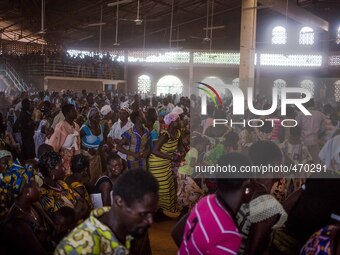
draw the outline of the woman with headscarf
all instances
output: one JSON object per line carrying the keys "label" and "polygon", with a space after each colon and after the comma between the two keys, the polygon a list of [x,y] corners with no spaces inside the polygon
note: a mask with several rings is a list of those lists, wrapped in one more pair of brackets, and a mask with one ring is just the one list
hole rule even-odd
{"label": "woman with headscarf", "polygon": [[99,150],[103,142],[104,138],[104,127],[100,123],[101,118],[99,110],[94,107],[89,110],[87,117],[89,121],[83,125],[80,130],[82,154],[88,157],[90,161],[89,171],[90,175],[90,183],[92,186],[99,177],[102,173],[102,167],[100,155]]}
{"label": "woman with headscarf", "polygon": [[73,208],[75,212],[77,219],[83,219],[88,213],[88,209],[86,203],[80,196],[77,192],[74,191],[63,181],[65,177],[65,169],[64,162],[62,156],[58,154],[53,151],[49,151],[42,156],[39,160],[39,169],[44,178],[44,182],[41,188],[40,194],[41,194],[39,202],[47,214],[53,219],[58,211],[60,209],[65,206]]}
{"label": "woman with headscarf", "polygon": [[[119,119],[114,123],[107,137],[108,144],[113,148],[111,149],[115,149],[116,145],[119,143],[122,138],[122,134],[132,128],[134,124],[133,124],[129,118],[129,117],[131,113],[128,102],[127,101],[125,102],[120,104],[120,108],[118,112],[119,115]],[[119,152],[118,153],[118,154],[121,158],[125,160],[127,159],[127,155],[123,153]],[[129,147],[125,145],[125,150]]]}
{"label": "woman with headscarf", "polygon": [[51,232],[52,221],[49,220],[40,206],[35,203],[39,200],[39,185],[41,185],[42,181],[38,175],[37,176],[31,167],[21,167],[8,173],[8,190],[11,195],[14,202],[4,223],[1,228],[1,238],[2,246],[5,250],[5,254],[48,254],[47,251],[52,252],[53,248],[51,242]]}
{"label": "woman with headscarf", "polygon": [[110,105],[105,105],[101,108],[100,112],[103,117],[103,119],[101,121],[101,125],[103,125],[104,129],[104,139],[106,142],[106,139],[109,133],[113,123],[112,122],[112,110]]}
{"label": "woman with headscarf", "polygon": [[9,151],[5,150],[0,150],[0,222],[4,219],[5,219],[8,213],[10,205],[10,200],[11,200],[9,195],[8,190],[6,183],[8,176],[7,178],[7,174],[8,168],[7,167],[9,163],[12,159],[12,155]]}
{"label": "woman with headscarf", "polygon": [[150,170],[158,181],[160,186],[159,196],[160,196],[159,204],[161,209],[165,211],[174,212],[178,211],[178,208],[176,204],[177,201],[174,174],[172,173],[173,163],[179,160],[179,157],[176,153],[179,143],[181,135],[180,130],[179,115],[176,111],[168,114],[164,117],[164,121],[167,126],[167,129],[162,130],[157,141],[149,158],[149,168]]}
{"label": "woman with headscarf", "polygon": [[147,158],[150,153],[150,135],[148,131],[144,126],[145,122],[145,117],[143,111],[135,111],[130,116],[131,122],[133,123],[133,127],[128,130],[122,134],[122,138],[117,145],[117,150],[122,153],[127,155],[127,165],[128,169],[147,169]]}

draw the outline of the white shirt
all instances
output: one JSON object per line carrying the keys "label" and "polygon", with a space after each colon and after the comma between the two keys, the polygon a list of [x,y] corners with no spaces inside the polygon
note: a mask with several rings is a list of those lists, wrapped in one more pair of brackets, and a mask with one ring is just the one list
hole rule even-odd
{"label": "white shirt", "polygon": [[167,103],[169,104],[166,106],[167,111],[170,112],[176,107],[171,103]]}
{"label": "white shirt", "polygon": [[133,123],[129,120],[127,122],[122,128],[121,125],[121,120],[118,120],[118,121],[114,123],[108,135],[108,137],[110,137],[114,139],[121,139],[122,134],[126,131],[133,127]]}
{"label": "white shirt", "polygon": [[15,105],[15,111],[21,111],[22,107],[22,102],[20,101],[19,103]]}
{"label": "white shirt", "polygon": [[[121,120],[119,119],[118,121],[114,123],[108,135],[108,137],[110,137],[113,139],[121,139],[122,134],[134,126],[134,125],[129,119],[127,122],[122,128],[121,125]],[[127,155],[120,152],[118,152],[118,154],[122,159],[126,160],[127,156]],[[124,146],[125,149],[129,148],[127,147],[129,146]]]}

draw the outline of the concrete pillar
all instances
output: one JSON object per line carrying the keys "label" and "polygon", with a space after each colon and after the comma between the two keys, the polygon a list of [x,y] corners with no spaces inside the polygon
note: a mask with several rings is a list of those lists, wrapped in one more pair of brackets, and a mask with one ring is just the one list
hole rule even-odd
{"label": "concrete pillar", "polygon": [[256,37],[256,27],[257,5],[257,0],[242,0],[241,21],[240,51],[240,63],[239,70],[240,88],[245,92],[247,87],[254,87],[255,67],[254,63],[255,59]]}
{"label": "concrete pillar", "polygon": [[[128,81],[128,52],[126,49],[124,52],[124,78],[125,82],[124,87],[125,94],[127,95],[128,91],[128,83],[127,85]],[[120,76],[119,79],[121,79]]]}
{"label": "concrete pillar", "polygon": [[190,51],[190,58],[189,69],[189,73],[188,88],[185,89],[183,94],[189,97],[190,97],[190,96],[193,92],[193,81],[194,83],[193,78],[193,56],[194,52],[192,51]]}

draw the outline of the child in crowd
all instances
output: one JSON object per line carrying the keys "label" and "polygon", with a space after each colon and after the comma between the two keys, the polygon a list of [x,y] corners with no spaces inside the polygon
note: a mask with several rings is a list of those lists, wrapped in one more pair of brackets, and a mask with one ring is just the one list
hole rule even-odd
{"label": "child in crowd", "polygon": [[192,139],[189,151],[185,154],[185,162],[178,168],[177,179],[177,193],[178,203],[181,209],[187,210],[192,208],[197,202],[204,194],[204,192],[195,181],[192,177],[193,172],[196,165],[201,163],[201,159],[203,159],[198,156],[203,152],[204,146],[204,139],[201,137],[197,137]]}

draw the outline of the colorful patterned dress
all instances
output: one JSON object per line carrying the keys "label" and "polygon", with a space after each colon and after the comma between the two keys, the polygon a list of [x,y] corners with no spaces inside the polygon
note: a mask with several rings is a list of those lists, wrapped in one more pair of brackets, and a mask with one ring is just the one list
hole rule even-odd
{"label": "colorful patterned dress", "polygon": [[59,188],[56,188],[43,184],[40,191],[40,199],[39,201],[45,212],[53,219],[56,213],[61,208],[66,206],[69,207],[73,208],[79,199],[81,198],[79,194],[73,190],[63,181],[57,181]]}
{"label": "colorful patterned dress", "polygon": [[91,216],[81,224],[77,227],[66,237],[60,242],[55,251],[55,255],[79,254],[88,255],[110,254],[117,255],[125,255],[129,254],[131,238],[129,237],[126,238],[126,244],[121,244],[115,235],[110,228],[97,219],[110,210],[110,207],[104,207],[95,210],[91,212]]}
{"label": "colorful patterned dress", "polygon": [[[150,133],[146,130],[148,129],[144,129],[144,132],[142,136],[138,133],[136,127],[132,127],[132,128],[122,134],[122,138],[126,138],[128,142],[128,146],[127,150],[135,153],[144,152],[145,149],[148,143],[150,143]],[[128,169],[135,169],[139,168],[146,169],[146,160],[145,158],[141,159],[135,158],[134,156],[128,155],[127,157],[127,161]]]}
{"label": "colorful patterned dress", "polygon": [[[162,209],[166,211],[173,212],[179,211],[178,210],[177,204],[176,189],[174,175],[172,171],[172,161],[169,159],[159,157],[152,153],[149,158],[149,168],[151,172],[155,177],[159,183],[159,198],[160,196],[159,204]],[[168,141],[162,145],[160,151],[165,154],[172,155],[176,151],[178,147],[178,143],[180,136],[180,130],[177,131],[175,139],[172,139],[170,135],[167,130],[162,130],[161,134],[168,136]]]}
{"label": "colorful patterned dress", "polygon": [[339,227],[333,225],[329,225],[325,227],[314,233],[301,250],[300,255],[330,255],[334,254],[333,250],[332,241],[332,237],[334,237],[336,232],[339,233],[340,229]]}

